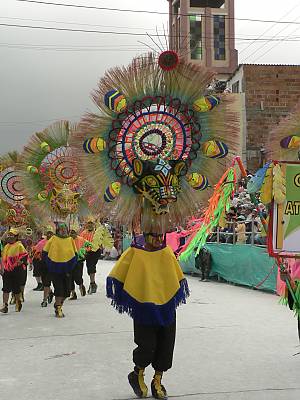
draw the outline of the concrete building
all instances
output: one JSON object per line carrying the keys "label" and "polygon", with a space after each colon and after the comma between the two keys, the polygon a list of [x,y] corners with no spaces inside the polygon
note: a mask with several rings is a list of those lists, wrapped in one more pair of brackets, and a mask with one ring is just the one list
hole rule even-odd
{"label": "concrete building", "polygon": [[300,99],[300,66],[292,65],[271,65],[243,64],[238,66],[238,55],[235,48],[234,11],[234,0],[169,0],[169,16],[170,48],[176,51],[188,61],[197,63],[215,71],[217,80],[222,81],[228,81],[227,85],[232,92],[241,94],[242,104],[242,125],[241,129],[243,137],[243,160],[249,171],[254,171],[264,162],[264,147],[270,131],[278,124],[279,120],[289,114]]}
{"label": "concrete building", "polygon": [[234,7],[234,0],[169,0],[169,20],[170,48],[177,51],[180,55],[190,61],[198,63],[216,71],[218,74],[218,80],[227,80],[230,75],[236,70],[238,64],[237,57],[237,50],[235,50]]}
{"label": "concrete building", "polygon": [[293,109],[296,104],[300,99],[300,65],[270,65],[248,64],[241,64],[232,75],[228,81],[228,86],[232,92],[242,94],[244,101],[244,105],[242,109],[243,121],[243,125],[242,129],[244,140],[244,145],[243,158],[249,170],[254,171],[261,165],[264,160],[264,147],[270,131],[276,126],[281,118],[286,117]]}

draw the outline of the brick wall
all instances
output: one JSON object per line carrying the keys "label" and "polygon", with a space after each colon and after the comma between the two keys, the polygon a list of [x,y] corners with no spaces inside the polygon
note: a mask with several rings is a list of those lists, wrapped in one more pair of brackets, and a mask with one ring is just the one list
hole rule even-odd
{"label": "brick wall", "polygon": [[264,65],[244,65],[244,88],[246,96],[247,139],[247,163],[248,169],[253,171],[257,169],[262,160],[260,149],[266,143],[270,131],[279,121],[282,117],[286,117],[300,99],[300,66]]}

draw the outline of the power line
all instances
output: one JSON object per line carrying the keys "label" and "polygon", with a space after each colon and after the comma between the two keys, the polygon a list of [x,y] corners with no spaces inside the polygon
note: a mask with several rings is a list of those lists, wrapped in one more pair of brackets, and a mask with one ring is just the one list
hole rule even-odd
{"label": "power line", "polygon": [[[285,26],[278,32],[276,33],[278,34],[273,35],[271,39],[265,43],[264,43],[247,56],[244,58],[242,62],[244,62],[259,51],[266,46],[271,42],[275,40],[272,40],[276,38],[278,39],[278,35],[282,32],[289,28],[289,26]],[[287,35],[284,39],[280,39],[279,41],[288,41],[289,37]],[[300,16],[297,16],[294,21],[296,21],[299,17]],[[298,29],[299,28],[295,29],[298,30]]]}
{"label": "power line", "polygon": [[[112,31],[88,30],[83,29],[51,27],[42,26],[26,25],[14,24],[0,23],[0,26],[9,27],[13,27],[29,29],[34,29],[47,30],[58,31],[75,32],[86,33],[109,34],[119,35],[136,36],[159,37],[167,37],[163,34],[153,34],[151,35],[147,33],[128,32]],[[226,37],[225,36],[225,40],[229,40],[233,39],[243,41],[254,41],[252,40],[261,41],[280,41],[283,39],[276,38],[272,39],[254,38],[256,39],[250,38]],[[285,41],[293,42],[297,42],[300,40],[298,36],[297,38],[292,38]],[[209,36],[203,36],[202,39],[213,39],[213,36],[207,37]],[[171,37],[182,37],[179,35],[175,35]]]}
{"label": "power line", "polygon": [[23,46],[44,47],[48,46],[46,47],[65,48],[75,48],[75,49],[84,47],[85,48],[114,48],[118,49],[124,47],[128,48],[130,45],[130,47],[134,47],[141,48],[141,46],[137,44],[128,44],[108,45],[98,45],[100,44],[94,45],[86,45],[76,46],[68,45],[52,44],[32,43],[1,43],[0,41],[0,45],[4,45]]}
{"label": "power line", "polygon": [[[34,29],[50,30],[57,31],[64,31],[75,32],[88,33],[109,34],[121,35],[138,36],[150,36],[146,33],[128,32],[106,31],[92,30],[78,29],[68,28],[64,28],[50,27],[40,26],[26,25],[14,24],[0,23],[0,26],[13,27],[23,28]],[[165,37],[165,35],[163,34],[156,35],[158,34],[154,35],[150,35],[156,37],[159,36]]]}
{"label": "power line", "polygon": [[[253,61],[254,62],[255,62],[260,59],[271,51],[276,47],[281,44],[284,40],[283,38],[283,40],[279,42],[274,44],[271,48],[267,50]],[[296,28],[292,33],[293,33],[299,30],[300,28],[300,27]],[[290,35],[288,35],[287,34],[286,39],[290,37]]]}
{"label": "power line", "polygon": [[[53,2],[47,2],[35,0],[14,0],[16,1],[44,5],[57,6],[78,8],[99,10],[106,11],[126,12],[137,13],[155,14],[162,15],[169,15],[169,12],[164,12],[147,10],[143,10],[125,9],[104,7],[94,6],[90,6],[74,4],[69,4]],[[226,19],[232,19],[241,21],[245,21],[266,23],[289,24],[295,24],[300,25],[300,22],[289,21],[267,20],[258,19],[242,18],[231,17],[224,15]],[[213,18],[214,16],[198,13],[193,13],[185,14],[179,13],[175,16],[201,16],[205,18],[210,17],[208,18]]]}
{"label": "power line", "polygon": [[[134,29],[138,30],[149,31],[155,31],[157,30],[153,28],[137,27],[121,26],[109,25],[91,24],[74,22],[64,21],[50,20],[38,19],[24,18],[14,17],[0,16],[0,19],[16,20],[25,21],[41,22],[52,23],[56,23],[60,24],[62,23],[68,25],[90,26],[97,27],[113,28],[134,30]],[[160,31],[163,32],[163,30]]]}
{"label": "power line", "polygon": [[34,47],[9,46],[6,46],[0,45],[0,47],[5,47],[9,49],[31,50],[40,51],[44,51],[65,52],[115,52],[140,52],[148,50],[146,49],[148,48],[140,49],[129,49],[131,48],[125,49],[83,49],[85,48],[79,49],[67,49],[61,48],[63,49],[55,48]]}
{"label": "power line", "polygon": [[[154,31],[158,32],[154,28],[136,27],[122,26],[108,25],[92,24],[73,22],[67,21],[61,20],[63,21],[52,20],[36,19],[26,18],[12,17],[4,16],[0,16],[0,19],[16,20],[40,22],[53,23],[71,25],[88,26],[103,27],[107,27],[121,29],[130,29],[134,30],[134,29],[146,31]],[[254,34],[250,34],[250,32],[247,36],[257,36]],[[165,32],[169,36],[168,32],[163,31],[165,30],[160,30],[161,32]],[[263,33],[263,34],[259,36],[262,37],[263,36],[265,32],[269,31],[269,29]]]}
{"label": "power line", "polygon": [[[280,21],[292,12],[297,8],[300,6],[298,5],[297,5],[294,7],[289,11],[282,16],[279,21]],[[259,38],[263,37],[265,33],[269,32],[275,25],[276,27],[276,23],[274,23],[274,24],[266,29],[259,37]],[[254,41],[247,46],[241,50],[239,51],[239,55],[241,54],[249,48],[256,42]]]}
{"label": "power line", "polygon": [[32,3],[43,5],[58,6],[66,7],[79,8],[96,10],[109,11],[126,12],[139,13],[154,14],[163,15],[167,15],[170,13],[166,12],[144,10],[122,9],[116,8],[103,7],[95,6],[87,6],[75,4],[69,4],[53,2],[47,2],[31,0],[16,0],[16,1]]}
{"label": "power line", "polygon": [[129,44],[124,47],[116,47],[112,46],[106,47],[107,46],[101,47],[103,46],[85,47],[84,45],[80,46],[64,46],[36,44],[26,44],[4,43],[0,43],[0,47],[12,49],[34,50],[63,51],[75,51],[82,52],[97,51],[95,52],[107,51],[111,52],[115,51],[119,52],[126,51],[144,51],[149,49],[145,46],[143,47],[141,46],[131,45]]}

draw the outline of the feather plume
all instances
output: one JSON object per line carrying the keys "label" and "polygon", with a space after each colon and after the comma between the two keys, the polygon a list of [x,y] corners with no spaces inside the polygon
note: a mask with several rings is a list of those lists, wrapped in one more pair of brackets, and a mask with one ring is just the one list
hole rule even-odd
{"label": "feather plume", "polygon": [[[299,157],[300,145],[292,146],[287,145],[292,137],[299,137],[297,141],[299,144],[300,137],[300,101],[286,118],[282,118],[278,125],[274,129],[270,131],[266,148],[266,154],[267,158],[271,160],[284,161],[299,161]],[[285,138],[287,143],[283,143]]]}
{"label": "feather plume", "polygon": [[[123,66],[109,69],[99,82],[98,86],[92,93],[92,98],[99,111],[85,114],[69,142],[77,151],[76,155],[80,163],[80,173],[87,178],[88,186],[86,193],[95,212],[104,215],[108,215],[129,228],[135,216],[143,212],[143,226],[149,229],[154,226],[157,231],[163,232],[177,225],[183,224],[186,217],[194,214],[205,204],[212,192],[211,188],[202,192],[193,189],[183,177],[181,177],[181,192],[177,194],[177,201],[171,204],[169,213],[162,215],[154,215],[150,208],[140,195],[135,194],[127,179],[132,169],[128,164],[125,169],[127,176],[126,183],[123,174],[118,175],[110,155],[116,151],[116,145],[111,144],[118,127],[123,129],[130,119],[130,111],[137,116],[148,106],[151,111],[151,99],[169,105],[160,106],[167,112],[178,114],[183,118],[188,118],[192,132],[200,130],[200,144],[209,140],[218,140],[224,142],[229,148],[229,153],[226,159],[210,159],[203,156],[199,150],[200,145],[194,144],[194,155],[190,160],[186,159],[189,173],[194,172],[207,176],[211,187],[215,185],[221,176],[231,164],[234,156],[241,153],[241,103],[239,95],[231,94],[220,95],[220,104],[208,113],[199,113],[193,110],[193,102],[206,95],[206,89],[213,79],[214,73],[207,69],[198,65],[180,60],[176,68],[171,71],[166,72],[161,69],[158,63],[156,54],[151,53],[136,58],[127,67]],[[106,94],[113,89],[119,91],[126,99],[127,107],[125,111],[118,114],[104,102]],[[97,154],[87,155],[83,148],[84,140],[100,137],[105,142],[107,147]],[[102,195],[108,186],[115,181],[122,182],[120,193],[111,203],[106,203]],[[167,160],[177,159],[174,151]],[[119,158],[118,163],[127,163],[125,159]],[[130,142],[122,145],[128,150]]]}
{"label": "feather plume", "polygon": [[70,132],[76,129],[76,125],[72,125],[67,121],[58,121],[40,132],[36,132],[28,141],[17,164],[17,168],[23,179],[25,192],[30,207],[38,217],[44,220],[50,217],[54,219],[61,216],[52,210],[50,202],[51,196],[53,190],[61,190],[69,189],[80,193],[84,188],[83,181],[78,171],[77,162],[74,156],[72,148],[69,145]]}
{"label": "feather plume", "polygon": [[233,193],[236,180],[236,175],[234,167],[230,167],[224,174],[219,181],[216,186],[213,194],[209,201],[209,204],[202,217],[201,217],[197,226],[192,227],[192,234],[187,243],[181,251],[179,259],[183,261],[187,260],[193,253],[199,254],[200,250],[204,247],[207,237],[214,227],[218,226],[219,222],[223,215],[230,207],[230,198]]}

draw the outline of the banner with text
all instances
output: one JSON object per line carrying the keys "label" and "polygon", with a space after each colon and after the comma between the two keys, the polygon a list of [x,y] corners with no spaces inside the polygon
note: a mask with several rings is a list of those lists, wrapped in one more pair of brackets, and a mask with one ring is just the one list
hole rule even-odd
{"label": "banner with text", "polygon": [[273,249],[274,253],[282,255],[289,253],[294,256],[300,256],[300,163],[280,163],[280,166],[286,181],[286,200],[281,204],[276,204],[274,201],[273,212],[273,227],[269,227],[273,230]]}

